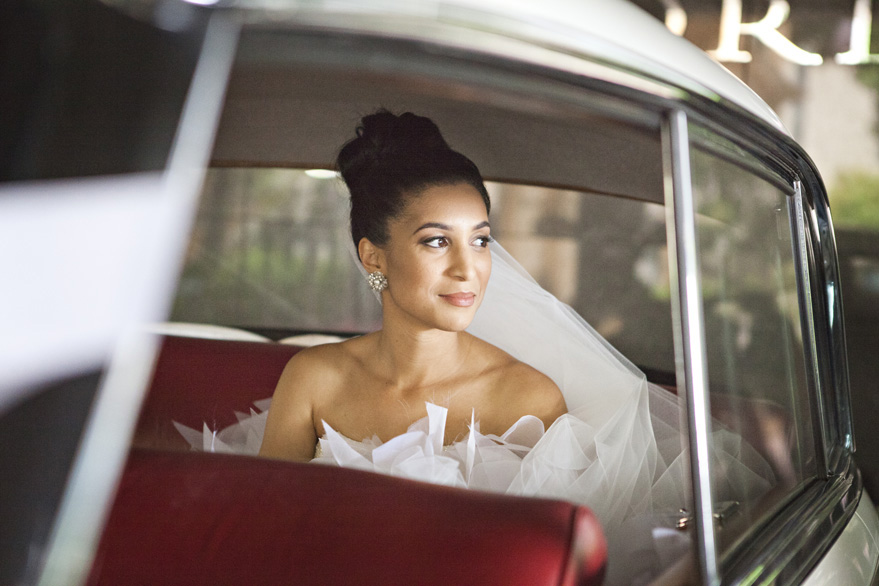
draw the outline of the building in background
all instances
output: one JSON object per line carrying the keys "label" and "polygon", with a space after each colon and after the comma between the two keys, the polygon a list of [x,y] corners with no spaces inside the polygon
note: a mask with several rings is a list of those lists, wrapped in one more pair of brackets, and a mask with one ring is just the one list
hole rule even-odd
{"label": "building in background", "polygon": [[879,63],[879,34],[871,34],[879,17],[870,0],[633,0],[640,6],[665,22],[668,27],[710,53],[750,86],[777,111],[791,134],[811,154],[829,190],[837,227],[879,231]]}

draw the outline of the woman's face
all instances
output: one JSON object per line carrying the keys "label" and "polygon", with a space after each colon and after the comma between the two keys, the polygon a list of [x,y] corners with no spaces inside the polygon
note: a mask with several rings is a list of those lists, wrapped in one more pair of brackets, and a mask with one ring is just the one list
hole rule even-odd
{"label": "woman's face", "polygon": [[467,183],[429,187],[407,203],[402,214],[388,224],[388,242],[381,248],[384,261],[383,271],[388,278],[389,286],[382,294],[385,316],[410,320],[418,327],[438,329],[448,331],[462,331],[470,324],[484,296],[491,270],[491,257],[489,249],[490,229],[486,207],[478,191]]}

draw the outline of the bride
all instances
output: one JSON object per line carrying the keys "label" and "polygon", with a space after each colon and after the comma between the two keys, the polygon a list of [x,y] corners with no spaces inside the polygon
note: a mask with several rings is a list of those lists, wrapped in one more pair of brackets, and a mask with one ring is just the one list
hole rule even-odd
{"label": "bride", "polygon": [[[609,546],[608,584],[642,583],[685,556],[689,549],[687,533],[673,529],[689,501],[688,459],[681,430],[681,407],[675,394],[647,382],[643,374],[596,333],[578,314],[540,287],[490,236],[489,198],[477,167],[465,156],[451,149],[432,120],[409,113],[398,116],[383,110],[363,118],[356,137],[342,148],[337,163],[351,194],[351,229],[358,260],[382,303],[382,329],[339,343],[312,347],[295,354],[281,375],[269,409],[214,437],[222,450],[248,452],[262,441],[259,453],[267,457],[301,461],[315,460],[445,484],[517,494],[560,498],[588,505],[601,520]],[[713,468],[723,474],[719,499],[736,500],[754,499],[774,485],[772,470],[740,437],[718,426],[712,437]],[[231,449],[221,441],[247,437]]]}
{"label": "bride", "polygon": [[428,402],[447,408],[443,445],[448,445],[466,436],[474,411],[482,433],[502,434],[524,415],[537,416],[547,428],[566,410],[562,394],[550,378],[491,344],[466,332],[485,296],[491,270],[489,198],[477,168],[468,158],[450,149],[431,120],[408,113],[397,117],[387,111],[365,116],[355,138],[339,154],[338,165],[351,193],[351,228],[359,259],[382,303],[382,329],[338,344],[320,345],[295,354],[282,374],[273,398],[260,455],[302,461],[313,459],[318,438],[325,435],[324,421],[343,436],[358,440],[377,436],[382,443],[404,433],[412,423],[427,415]]}

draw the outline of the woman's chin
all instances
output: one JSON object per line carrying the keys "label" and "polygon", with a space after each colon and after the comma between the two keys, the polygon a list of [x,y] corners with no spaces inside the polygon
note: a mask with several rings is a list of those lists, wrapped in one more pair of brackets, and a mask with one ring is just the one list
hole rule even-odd
{"label": "woman's chin", "polygon": [[448,314],[439,316],[434,320],[433,327],[441,331],[454,332],[461,332],[467,329],[473,321],[476,312],[471,309],[470,311],[459,311],[451,315]]}
{"label": "woman's chin", "polygon": [[471,324],[474,316],[472,314],[455,320],[450,320],[448,326],[442,329],[453,332],[462,332],[466,330]]}

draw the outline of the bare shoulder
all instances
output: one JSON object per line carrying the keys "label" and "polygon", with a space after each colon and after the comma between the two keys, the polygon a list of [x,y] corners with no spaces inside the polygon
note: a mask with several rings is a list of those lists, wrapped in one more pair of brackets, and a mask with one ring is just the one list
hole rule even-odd
{"label": "bare shoulder", "polygon": [[506,370],[503,387],[508,394],[508,400],[519,406],[524,413],[535,415],[549,424],[567,411],[564,398],[559,388],[551,378],[529,365],[513,358],[514,363],[509,366]]}
{"label": "bare shoulder", "polygon": [[312,347],[298,351],[287,363],[278,381],[269,411],[260,454],[267,457],[301,461],[306,461],[313,457],[317,435],[314,425],[314,412],[319,406],[332,401],[344,384],[344,373],[352,361],[350,349],[346,347],[348,341]]}
{"label": "bare shoulder", "polygon": [[277,391],[292,389],[328,390],[338,385],[347,373],[358,363],[359,347],[362,343],[358,337],[343,342],[324,344],[302,349],[290,358],[280,378]]}
{"label": "bare shoulder", "polygon": [[488,343],[483,341],[486,364],[491,364],[492,392],[496,404],[504,405],[506,410],[517,418],[523,415],[533,415],[541,419],[547,427],[567,410],[564,398],[559,388],[551,378],[533,367],[519,360],[502,350]]}

